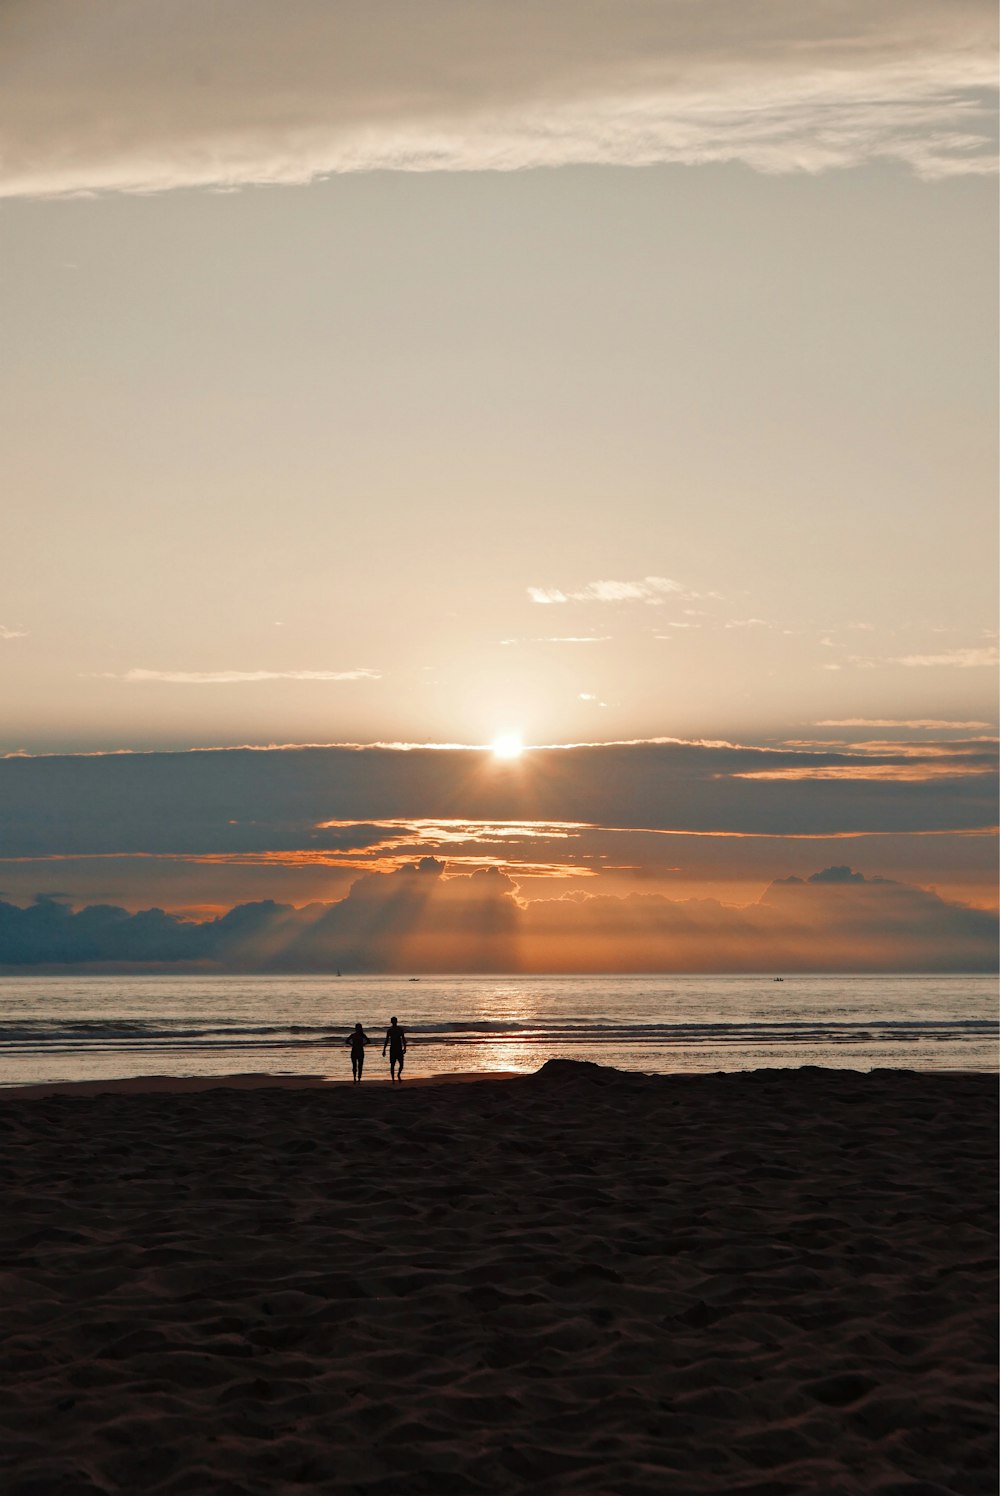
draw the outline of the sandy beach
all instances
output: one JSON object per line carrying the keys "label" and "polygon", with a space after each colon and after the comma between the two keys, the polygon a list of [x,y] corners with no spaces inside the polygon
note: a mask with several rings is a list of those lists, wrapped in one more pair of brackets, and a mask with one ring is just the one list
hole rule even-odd
{"label": "sandy beach", "polygon": [[115,1091],[0,1096],[4,1151],[2,1462],[10,1496],[73,1496],[73,1492],[353,1493],[758,1493],[992,1493],[996,1488],[996,1080],[993,1076],[809,1070],[653,1078],[554,1061],[534,1076],[461,1085],[263,1086],[251,1076],[232,1086],[130,1085]]}

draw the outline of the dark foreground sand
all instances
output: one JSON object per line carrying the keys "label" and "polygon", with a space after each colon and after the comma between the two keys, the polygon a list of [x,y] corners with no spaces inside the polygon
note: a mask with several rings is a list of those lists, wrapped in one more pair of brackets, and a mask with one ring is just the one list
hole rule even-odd
{"label": "dark foreground sand", "polygon": [[557,1062],[535,1077],[452,1086],[250,1090],[0,1099],[4,1152],[2,1451],[5,1493],[152,1492],[574,1493],[994,1493],[996,1081],[993,1077],[808,1071],[651,1079]]}

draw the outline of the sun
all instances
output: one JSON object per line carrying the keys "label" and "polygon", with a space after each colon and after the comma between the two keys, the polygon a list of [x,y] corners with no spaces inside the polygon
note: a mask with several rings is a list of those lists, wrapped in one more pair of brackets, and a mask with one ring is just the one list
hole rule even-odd
{"label": "sun", "polygon": [[491,747],[493,753],[496,758],[510,760],[520,758],[524,747],[521,736],[512,732],[498,737],[492,742]]}

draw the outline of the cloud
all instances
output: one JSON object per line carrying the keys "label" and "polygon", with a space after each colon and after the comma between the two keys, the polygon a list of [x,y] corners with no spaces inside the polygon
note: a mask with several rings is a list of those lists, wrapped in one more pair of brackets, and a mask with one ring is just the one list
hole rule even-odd
{"label": "cloud", "polygon": [[[929,654],[911,654],[902,656],[880,657],[852,655],[848,657],[848,664],[854,668],[868,670],[894,666],[908,668],[995,668],[1000,661],[1000,653],[996,646],[970,646]],[[838,664],[826,664],[823,669],[838,669],[843,668]]]}
{"label": "cloud", "polygon": [[913,668],[930,668],[934,667],[961,668],[995,667],[1000,661],[1000,654],[996,647],[974,647],[970,648],[959,648],[936,654],[916,654],[899,657],[887,662]]}
{"label": "cloud", "polygon": [[519,968],[520,912],[512,880],[496,868],[482,869],[444,880],[445,863],[428,856],[389,875],[372,873],[354,883],[348,896],[311,924],[284,959],[308,969],[326,969],[333,952],[339,966],[349,970],[500,971]]}
{"label": "cloud", "polygon": [[325,671],[307,670],[273,671],[266,670],[240,671],[193,672],[134,668],[122,673],[110,672],[98,672],[97,678],[122,680],[131,683],[155,682],[194,685],[238,684],[277,680],[316,681],[336,682],[381,679],[380,673],[369,669],[356,669],[345,671]]}
{"label": "cloud", "polygon": [[195,752],[11,757],[0,760],[0,856],[254,852],[324,846],[322,826],[347,822],[377,825],[446,818],[483,822],[570,822],[627,829],[738,835],[827,835],[980,830],[996,823],[991,773],[997,762],[992,741],[773,748],[667,740],[527,749],[515,763],[500,764],[488,748],[355,746],[209,750]]}
{"label": "cloud", "polygon": [[583,588],[567,592],[554,588],[528,587],[528,594],[533,602],[544,605],[563,604],[572,601],[605,603],[609,602],[640,601],[648,603],[659,603],[667,596],[673,594],[691,598],[699,595],[687,590],[682,584],[667,578],[650,576],[638,581],[599,580],[587,583]]}
{"label": "cloud", "polygon": [[531,643],[573,644],[587,644],[599,642],[608,642],[611,636],[537,636],[526,638],[508,638],[500,641],[502,645],[507,646]]}
{"label": "cloud", "polygon": [[996,761],[992,752],[976,757],[969,755],[959,762],[933,749],[924,756],[890,755],[889,760],[881,762],[864,761],[823,765],[797,765],[751,770],[734,777],[751,780],[780,782],[853,781],[871,784],[875,782],[900,783],[907,781],[925,783],[936,778],[951,780],[957,775],[979,775],[993,779],[996,772]]}
{"label": "cloud", "polygon": [[544,605],[565,603],[570,600],[568,595],[556,589],[548,589],[533,587],[528,587],[529,596],[533,602]]}
{"label": "cloud", "polygon": [[0,962],[14,966],[54,963],[78,965],[108,960],[161,963],[197,959],[207,944],[198,928],[160,910],[147,910],[135,915],[115,906],[89,906],[76,913],[60,899],[41,896],[26,909],[0,901]]}
{"label": "cloud", "polygon": [[705,899],[679,901],[648,893],[616,897],[583,893],[522,903],[513,880],[495,868],[449,878],[440,860],[428,856],[391,873],[359,877],[344,900],[299,910],[269,901],[237,906],[220,918],[198,922],[152,909],[133,914],[114,906],[89,906],[75,912],[58,899],[40,898],[26,908],[0,901],[0,964],[10,968],[57,964],[198,962],[213,969],[370,972],[499,971],[989,971],[997,955],[997,918],[912,886],[863,876],[844,866],[772,884],[757,902],[740,906]]}
{"label": "cloud", "polygon": [[850,718],[848,719],[828,719],[819,721],[813,725],[821,727],[835,727],[897,729],[895,728],[938,730],[990,730],[992,724],[980,721],[955,721],[932,719],[880,719]]}
{"label": "cloud", "polygon": [[10,0],[1,13],[0,152],[6,194],[43,194],[307,181],[330,173],[365,170],[507,170],[572,163],[743,162],[761,171],[818,171],[884,159],[900,161],[927,178],[988,170],[995,72],[993,7],[980,0],[911,0],[898,4],[723,0],[588,0],[476,0],[371,0],[362,6],[338,0],[93,0]]}
{"label": "cloud", "polygon": [[866,881],[863,874],[855,871],[848,866],[832,866],[810,876],[807,881],[811,884],[825,883],[832,884],[861,883]]}
{"label": "cloud", "polygon": [[0,640],[13,640],[27,637],[27,631],[22,628],[0,625]]}
{"label": "cloud", "polygon": [[796,879],[771,884],[757,902],[740,906],[723,904],[713,899],[671,900],[660,895],[633,894],[623,898],[580,895],[532,902],[524,912],[522,950],[533,962],[531,969],[566,971],[991,971],[997,956],[997,920],[993,914],[949,902],[923,889],[883,879],[866,879],[848,869],[829,869],[803,881]]}

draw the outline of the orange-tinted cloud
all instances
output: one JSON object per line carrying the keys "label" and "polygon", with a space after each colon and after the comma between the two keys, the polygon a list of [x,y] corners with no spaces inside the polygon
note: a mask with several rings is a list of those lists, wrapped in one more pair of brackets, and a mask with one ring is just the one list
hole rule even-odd
{"label": "orange-tinted cloud", "polygon": [[814,768],[799,766],[753,771],[732,776],[739,779],[784,782],[851,780],[859,782],[924,782],[937,778],[953,778],[957,776],[993,775],[993,765],[986,763],[972,763],[953,760],[935,762],[932,757],[920,762],[899,762],[884,764],[859,763],[847,765],[832,765]]}
{"label": "orange-tinted cloud", "polygon": [[834,868],[805,880],[795,878],[771,884],[759,901],[741,907],[704,899],[676,902],[659,895],[634,895],[624,898],[538,900],[528,910],[526,947],[543,969],[561,971],[828,971],[989,970],[996,958],[997,928],[994,915],[941,900],[936,894],[887,880],[868,880],[846,868]]}
{"label": "orange-tinted cloud", "polygon": [[0,963],[12,967],[46,964],[197,962],[215,970],[402,972],[773,971],[988,971],[997,958],[997,918],[941,898],[932,892],[884,879],[868,879],[845,866],[833,866],[804,880],[796,877],[772,883],[761,898],[742,907],[707,899],[674,901],[660,894],[590,895],[583,891],[523,904],[514,881],[495,868],[447,878],[438,859],[427,858],[388,874],[366,874],[337,903],[298,910],[271,902],[238,906],[220,919],[196,923],[152,910],[134,914],[105,906],[73,911],[57,900],[40,900],[27,908],[0,903]]}
{"label": "orange-tinted cloud", "polygon": [[704,894],[747,903],[775,877],[806,874],[826,859],[949,891],[949,895],[986,907],[995,900],[995,858],[988,839],[995,820],[992,741],[976,739],[954,742],[755,746],[668,740],[527,750],[521,759],[501,763],[488,750],[343,747],[5,759],[0,762],[0,886],[15,903],[68,888],[76,905],[100,902],[140,909],[152,902],[172,910],[222,908],[260,898],[299,905],[338,898],[352,875],[367,871],[391,873],[429,856],[447,860],[454,871],[493,867],[514,877],[528,901],[547,895],[552,884],[622,896],[642,880],[645,892],[688,898]]}

